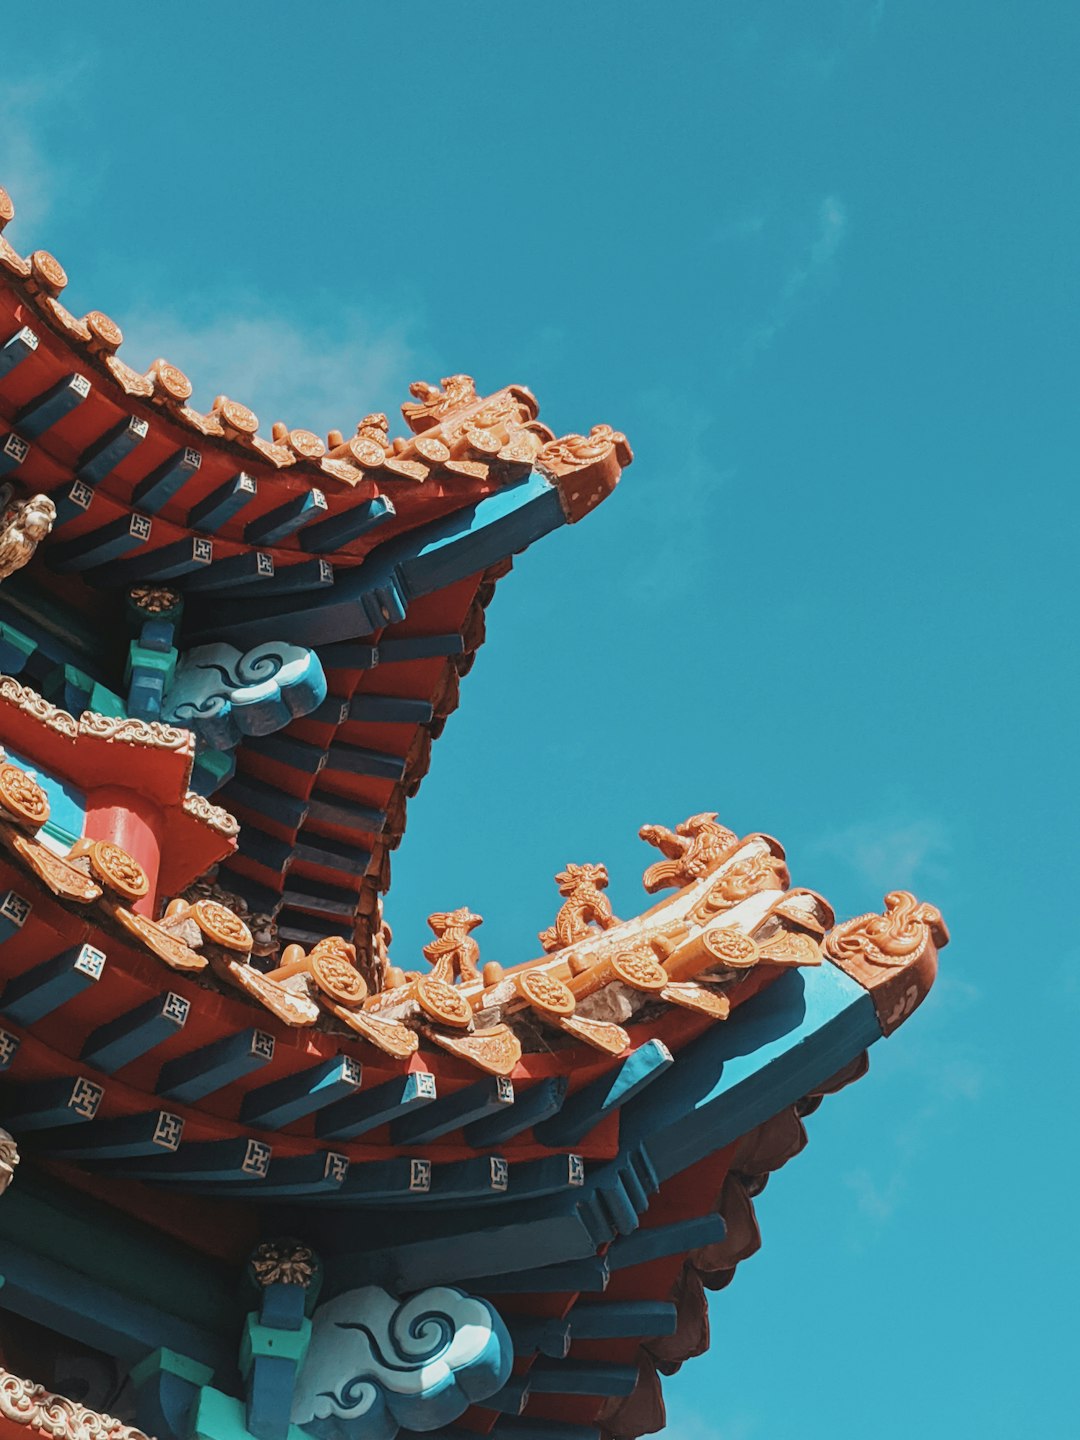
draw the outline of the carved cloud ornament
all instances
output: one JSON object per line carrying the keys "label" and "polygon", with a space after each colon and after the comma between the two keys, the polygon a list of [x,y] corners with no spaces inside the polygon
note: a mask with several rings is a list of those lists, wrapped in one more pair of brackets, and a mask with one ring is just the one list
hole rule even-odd
{"label": "carved cloud ornament", "polygon": [[327,695],[327,681],[316,653],[301,646],[266,641],[245,653],[226,643],[197,646],[183,655],[162,706],[165,719],[193,730],[206,745],[217,750],[235,749],[244,736],[268,735],[287,726],[291,720],[308,714],[319,706]]}
{"label": "carved cloud ornament", "polygon": [[4,1193],[10,1186],[14,1178],[14,1171],[20,1159],[16,1140],[5,1130],[0,1128],[0,1194]]}
{"label": "carved cloud ornament", "polygon": [[505,1325],[492,1305],[452,1287],[434,1287],[401,1301],[379,1286],[368,1286],[344,1293],[316,1309],[312,1321],[311,1342],[295,1386],[291,1422],[322,1440],[392,1440],[401,1429],[434,1430],[453,1421],[470,1406],[491,1396],[505,1384],[513,1364],[513,1346]]}

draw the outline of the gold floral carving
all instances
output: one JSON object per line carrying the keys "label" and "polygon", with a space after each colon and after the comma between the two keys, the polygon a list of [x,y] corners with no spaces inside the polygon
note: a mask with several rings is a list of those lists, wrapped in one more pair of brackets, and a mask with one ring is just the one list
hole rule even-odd
{"label": "gold floral carving", "polygon": [[89,734],[107,741],[138,744],[165,750],[194,753],[194,737],[191,731],[157,722],[149,722],[133,717],[106,716],[90,711],[86,711],[79,717],[78,726],[79,733]]}
{"label": "gold floral carving", "polygon": [[918,902],[912,893],[904,891],[892,891],[884,897],[884,914],[867,914],[845,922],[830,932],[825,943],[827,953],[837,961],[863,960],[874,966],[892,968],[908,965],[920,956],[932,939],[939,947],[947,943],[948,933],[939,910],[932,905]]}
{"label": "gold floral carving", "polygon": [[688,918],[696,923],[705,924],[717,915],[732,908],[760,891],[770,889],[781,890],[787,874],[785,863],[767,851],[748,856],[727,867],[689,912]]}
{"label": "gold floral carving", "polygon": [[320,1014],[318,1006],[306,996],[289,990],[266,976],[244,961],[230,960],[224,972],[231,981],[255,999],[284,1024],[294,1027],[308,1027],[316,1024]]}
{"label": "gold floral carving", "polygon": [[50,253],[44,250],[37,250],[30,256],[31,278],[29,287],[36,293],[57,294],[67,287],[68,280],[65,270],[58,260]]}
{"label": "gold floral carving", "polygon": [[50,534],[56,519],[55,504],[47,495],[37,494],[27,499],[9,504],[0,519],[0,581],[23,567],[31,560],[40,542]]}
{"label": "gold floral carving", "polygon": [[553,925],[539,934],[540,943],[546,952],[552,953],[586,938],[593,933],[591,921],[605,930],[619,923],[613,915],[610,900],[602,893],[610,881],[604,864],[569,864],[555,877],[560,894],[566,897]]}
{"label": "gold floral carving", "polygon": [[630,1046],[630,1038],[626,1030],[614,1022],[588,1019],[575,1015],[564,1018],[558,1026],[565,1033],[606,1055],[617,1056],[625,1052]]}
{"label": "gold floral carving", "polygon": [[641,948],[621,950],[610,958],[614,978],[633,989],[644,992],[660,992],[668,983],[669,977],[653,954]]}
{"label": "gold floral carving", "polygon": [[434,975],[421,977],[416,981],[415,990],[416,999],[422,1010],[432,1020],[455,1029],[468,1029],[472,1024],[472,1010],[455,987]]}
{"label": "gold floral carving", "polygon": [[253,938],[250,930],[244,921],[223,905],[209,899],[202,899],[195,902],[188,913],[209,942],[227,949],[247,954],[253,949]]}
{"label": "gold floral carving", "polygon": [[15,851],[51,892],[61,898],[81,904],[91,903],[101,897],[102,891],[89,875],[55,854],[37,841],[13,831],[0,838]]}
{"label": "gold floral carving", "polygon": [[25,686],[10,677],[2,676],[0,680],[0,699],[12,704],[33,718],[66,737],[75,738],[78,731],[78,723],[71,715],[50,703],[29,686]]}
{"label": "gold floral carving", "polygon": [[406,1060],[417,1051],[419,1044],[418,1037],[415,1032],[397,1021],[379,1018],[361,1009],[351,1009],[329,1001],[327,1007],[339,1020],[383,1053],[395,1059]]}
{"label": "gold floral carving", "polygon": [[698,1013],[715,1020],[726,1020],[730,1013],[730,999],[723,992],[692,981],[669,981],[659,995],[660,999],[671,1005]]}
{"label": "gold floral carving", "polygon": [[104,886],[131,901],[137,901],[145,896],[149,889],[149,880],[143,868],[130,854],[114,843],[105,841],[94,841],[87,847],[92,872]]}
{"label": "gold floral carving", "polygon": [[18,766],[5,762],[0,764],[0,807],[22,827],[34,833],[49,819],[50,808],[46,792],[34,779]]}
{"label": "gold floral carving", "polygon": [[179,898],[192,903],[202,899],[211,900],[227,908],[244,921],[253,934],[253,954],[262,957],[270,956],[276,953],[279,947],[276,923],[271,913],[253,913],[243,898],[228,891],[217,883],[218,867],[213,865],[204,875],[190,885]]}
{"label": "gold floral carving", "polygon": [[437,912],[428,916],[428,923],[437,938],[423,947],[423,954],[432,966],[432,978],[450,984],[457,975],[464,983],[479,980],[479,946],[471,937],[471,931],[482,923],[482,917],[473,913],[465,906],[452,912]]}
{"label": "gold floral carving", "polygon": [[129,588],[128,599],[131,605],[142,614],[153,616],[167,613],[176,610],[183,600],[180,593],[166,586],[154,584],[142,584]]}
{"label": "gold floral carving", "polygon": [[207,969],[208,960],[193,950],[176,936],[169,933],[152,920],[118,906],[113,911],[113,918],[154,955],[172,969],[183,972],[192,972]]}
{"label": "gold floral carving", "polygon": [[762,963],[788,967],[821,965],[823,959],[821,949],[811,936],[802,932],[781,930],[766,940],[758,941]]}
{"label": "gold floral carving", "polygon": [[319,941],[313,948],[308,957],[312,977],[323,992],[343,1006],[359,1005],[367,996],[368,988],[356,965],[356,948],[341,937],[332,936]]}
{"label": "gold floral carving", "polygon": [[732,928],[717,927],[703,932],[702,941],[705,948],[714,961],[725,968],[736,969],[750,968],[757,964],[761,957],[759,947],[751,938]]}
{"label": "gold floral carving", "polygon": [[522,1051],[520,1041],[508,1026],[499,1024],[483,1031],[469,1034],[449,1034],[432,1029],[425,1029],[426,1036],[438,1046],[484,1072],[498,1076],[509,1076],[520,1059]]}
{"label": "gold floral carving", "polygon": [[556,977],[540,969],[533,969],[515,977],[515,984],[519,994],[529,1005],[547,1017],[564,1018],[573,1014],[576,1007],[576,999],[571,989]]}
{"label": "gold floral carving", "polygon": [[54,1440],[148,1440],[144,1433],[108,1415],[92,1411],[75,1402],[47,1391],[43,1386],[16,1376],[0,1367],[0,1417]]}
{"label": "gold floral carving", "polygon": [[187,791],[183,801],[183,808],[186,813],[228,839],[234,838],[239,834],[240,828],[239,822],[224,808],[213,803],[206,797],[193,791]]}
{"label": "gold floral carving", "polygon": [[318,1261],[313,1250],[301,1242],[289,1239],[262,1242],[254,1251],[249,1261],[250,1269],[257,1285],[263,1289],[272,1284],[296,1285],[305,1289],[309,1288],[318,1268]]}
{"label": "gold floral carving", "polygon": [[592,427],[588,436],[572,434],[553,440],[542,446],[538,458],[540,462],[559,471],[569,470],[586,467],[607,458],[614,450],[623,466],[629,465],[633,459],[626,436],[604,423]]}
{"label": "gold floral carving", "polygon": [[669,888],[680,888],[699,880],[717,867],[737,841],[735,833],[718,823],[716,812],[704,812],[693,816],[676,826],[675,831],[656,825],[644,825],[639,832],[640,838],[661,851],[665,858],[648,867],[643,876],[644,887],[649,894]]}

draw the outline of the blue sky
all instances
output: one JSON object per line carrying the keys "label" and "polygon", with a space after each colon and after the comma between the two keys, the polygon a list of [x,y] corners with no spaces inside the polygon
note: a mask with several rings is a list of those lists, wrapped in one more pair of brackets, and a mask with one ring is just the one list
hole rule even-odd
{"label": "blue sky", "polygon": [[164,354],[191,373],[202,403],[223,390],[270,421],[349,430],[366,410],[396,411],[410,380],[469,370],[484,388],[527,382],[559,432],[607,421],[627,431],[638,459],[605,507],[520,560],[489,613],[489,636],[413,809],[389,907],[399,963],[412,964],[430,911],[466,903],[484,915],[484,957],[524,960],[557,907],[552,875],[567,860],[606,860],[618,914],[641,907],[639,825],[715,808],[733,828],[781,837],[798,882],[819,888],[847,915],[878,906],[886,888],[909,886],[944,910],[954,936],[935,995],[907,1027],[874,1050],[870,1076],[809,1119],[811,1143],[757,1202],[765,1246],[712,1303],[713,1350],[667,1384],[671,1433],[683,1440],[940,1440],[1072,1434],[1076,1407],[1065,1343],[1075,1332],[1074,1120],[1077,1068],[1075,653],[1065,639],[1075,594],[1078,60],[1080,15],[1074,4],[998,0],[412,6],[53,6],[47,43],[22,15],[0,90],[0,176],[19,206],[12,242],[52,249],[69,269],[71,309],[103,308],[123,325],[132,364]]}

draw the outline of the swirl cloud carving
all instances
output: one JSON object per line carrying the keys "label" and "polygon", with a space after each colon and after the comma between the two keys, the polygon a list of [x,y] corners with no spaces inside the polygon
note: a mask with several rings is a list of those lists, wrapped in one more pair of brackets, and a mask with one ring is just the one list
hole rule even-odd
{"label": "swirl cloud carving", "polygon": [[327,681],[317,654],[302,646],[266,641],[245,653],[226,643],[197,646],[184,654],[164,699],[163,715],[169,722],[193,729],[203,743],[214,750],[232,750],[244,736],[267,735],[285,727],[292,719],[311,713],[327,695]]}
{"label": "swirl cloud carving", "polygon": [[322,1440],[391,1440],[401,1428],[420,1431],[436,1429],[458,1417],[469,1405],[491,1396],[507,1382],[514,1354],[505,1325],[490,1303],[451,1287],[433,1287],[402,1301],[375,1285],[346,1292],[318,1308],[313,1317],[311,1342],[294,1391],[292,1422]]}

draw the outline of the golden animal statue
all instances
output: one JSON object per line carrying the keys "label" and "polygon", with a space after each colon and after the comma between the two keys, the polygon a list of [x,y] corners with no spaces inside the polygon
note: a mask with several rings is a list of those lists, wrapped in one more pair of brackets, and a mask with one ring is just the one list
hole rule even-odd
{"label": "golden animal statue", "polygon": [[56,517],[55,503],[47,496],[39,494],[25,500],[9,502],[0,518],[0,581],[27,564],[33,556],[39,543],[51,533]]}
{"label": "golden animal statue", "polygon": [[423,954],[432,966],[432,978],[451,984],[458,975],[464,983],[479,980],[479,946],[471,937],[470,932],[482,923],[482,917],[473,913],[465,906],[452,912],[439,912],[429,915],[428,922],[436,938],[423,947]]}
{"label": "golden animal statue", "polygon": [[677,825],[674,832],[662,826],[646,825],[639,830],[640,839],[660,850],[666,858],[648,867],[643,876],[644,889],[650,894],[666,888],[680,888],[699,879],[715,867],[739,837],[718,822],[716,812],[702,812]]}
{"label": "golden animal statue", "polygon": [[539,934],[540,943],[546,952],[551,953],[587,937],[591,932],[591,921],[604,929],[608,929],[619,923],[613,915],[610,900],[602,893],[610,881],[604,864],[570,864],[555,877],[560,893],[567,899],[560,909],[553,925]]}

